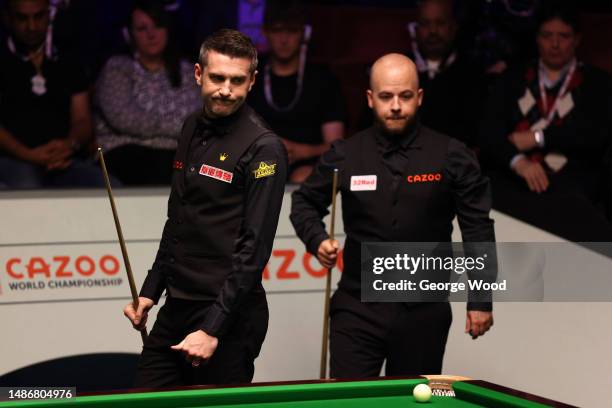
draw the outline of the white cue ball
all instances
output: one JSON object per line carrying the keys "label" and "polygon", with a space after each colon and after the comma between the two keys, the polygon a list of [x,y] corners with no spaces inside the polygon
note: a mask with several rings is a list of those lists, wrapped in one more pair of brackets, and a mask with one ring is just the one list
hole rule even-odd
{"label": "white cue ball", "polygon": [[419,384],[413,388],[413,395],[416,401],[419,402],[427,402],[430,400],[432,393],[431,388],[426,384]]}

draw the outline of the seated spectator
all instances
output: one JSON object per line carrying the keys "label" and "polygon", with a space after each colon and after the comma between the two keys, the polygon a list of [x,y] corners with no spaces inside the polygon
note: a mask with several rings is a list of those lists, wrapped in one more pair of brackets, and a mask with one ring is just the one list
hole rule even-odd
{"label": "seated spectator", "polygon": [[418,66],[420,86],[424,91],[423,103],[420,109],[420,119],[424,125],[462,141],[472,147],[477,139],[478,116],[473,113],[479,110],[484,92],[482,73],[455,47],[458,23],[453,12],[453,2],[449,0],[426,0],[418,4],[417,23],[411,31],[413,39],[410,56]]}
{"label": "seated spectator", "polygon": [[136,1],[128,23],[132,54],[112,56],[101,71],[96,87],[96,104],[95,129],[98,142],[103,149],[109,171],[125,185],[164,185],[170,183],[173,159],[182,125],[186,116],[199,108],[201,103],[191,64],[179,58],[169,18],[160,1]]}
{"label": "seated spectator", "polygon": [[290,167],[289,182],[299,183],[306,179],[312,170],[313,165],[321,154],[327,150],[332,142],[344,136],[344,105],[339,83],[328,69],[306,62],[306,46],[308,38],[304,9],[297,3],[267,3],[264,19],[264,30],[270,49],[270,56],[260,65],[259,76],[249,97],[248,102],[264,119],[278,135],[282,137],[289,154]]}
{"label": "seated spectator", "polygon": [[[408,55],[415,63],[418,69],[420,85],[424,92],[422,104],[419,113],[420,122],[428,127],[457,139],[472,147],[476,144],[478,128],[478,114],[485,91],[483,73],[462,53],[456,48],[456,39],[458,28],[458,22],[454,14],[452,0],[425,0],[418,3],[417,14],[417,21],[408,25],[412,40]],[[371,111],[367,110],[361,124],[365,128],[372,123]]]}
{"label": "seated spectator", "polygon": [[491,172],[494,204],[495,208],[573,241],[612,241],[612,229],[599,209],[598,200],[601,195],[601,172],[603,156],[610,139],[609,123],[611,86],[610,79],[606,74],[577,60],[575,52],[580,40],[576,11],[555,2],[543,8],[538,17],[537,43],[539,59],[520,69],[510,71],[501,79],[491,95],[481,128],[483,157],[498,169]]}
{"label": "seated spectator", "polygon": [[9,37],[0,44],[0,182],[11,188],[71,187],[104,186],[100,168],[76,155],[91,138],[91,118],[88,93],[88,84],[78,66],[65,54],[55,48],[48,33],[50,17],[48,0],[7,0],[3,11]]}

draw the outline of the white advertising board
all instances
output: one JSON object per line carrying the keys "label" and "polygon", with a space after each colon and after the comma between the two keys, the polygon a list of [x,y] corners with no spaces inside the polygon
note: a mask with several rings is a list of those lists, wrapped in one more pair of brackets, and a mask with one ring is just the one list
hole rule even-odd
{"label": "white advertising board", "polygon": [[[122,314],[122,308],[131,299],[108,200],[105,191],[62,191],[53,192],[0,193],[0,213],[3,221],[0,230],[0,376],[41,362],[73,356],[110,353],[139,353],[141,339]],[[454,320],[447,346],[444,372],[482,379],[582,406],[599,406],[602,391],[612,383],[612,354],[608,351],[612,340],[611,303],[504,303],[495,305],[495,327],[482,338],[475,341],[463,334],[465,304],[453,304]],[[323,303],[324,273],[317,261],[305,252],[289,221],[290,195],[289,189],[285,196],[273,252],[264,276],[270,311],[270,326],[261,354],[256,363],[255,381],[315,379],[318,373]],[[148,190],[116,190],[116,201],[137,285],[141,284],[154,258],[165,219],[167,189]],[[559,238],[493,211],[498,241],[555,242]],[[339,207],[336,231],[343,231]],[[460,240],[456,230],[453,239]]]}

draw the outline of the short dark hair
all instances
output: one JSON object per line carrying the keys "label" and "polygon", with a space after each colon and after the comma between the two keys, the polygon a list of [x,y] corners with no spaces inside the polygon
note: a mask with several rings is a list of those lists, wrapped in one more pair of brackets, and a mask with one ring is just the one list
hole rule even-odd
{"label": "short dark hair", "polygon": [[208,51],[214,51],[224,55],[236,58],[244,58],[251,60],[250,69],[251,75],[256,71],[258,63],[256,48],[250,38],[236,30],[230,29],[221,29],[208,36],[201,46],[198,61],[203,69],[207,64]]}
{"label": "short dark hair", "polygon": [[299,0],[268,0],[266,3],[264,12],[263,23],[264,27],[270,27],[277,24],[290,25],[304,25],[308,23],[308,10],[305,4]]}
{"label": "short dark hair", "polygon": [[548,0],[543,2],[538,8],[535,16],[536,26],[538,30],[540,29],[543,24],[552,20],[557,19],[572,27],[575,33],[579,33],[581,29],[579,21],[579,10],[575,2],[570,0]]}

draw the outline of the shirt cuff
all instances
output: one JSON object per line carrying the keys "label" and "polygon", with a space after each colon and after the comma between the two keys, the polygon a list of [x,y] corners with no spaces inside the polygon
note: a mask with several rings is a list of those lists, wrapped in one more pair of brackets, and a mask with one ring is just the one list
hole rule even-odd
{"label": "shirt cuff", "polygon": [[154,269],[150,269],[140,291],[139,296],[148,298],[154,301],[155,304],[157,304],[162,294],[166,288],[162,277],[160,271]]}
{"label": "shirt cuff", "polygon": [[520,153],[518,154],[517,154],[511,159],[510,163],[510,167],[513,171],[515,168],[515,166],[518,161],[526,157],[524,154]]}
{"label": "shirt cuff", "polygon": [[467,302],[467,310],[470,311],[480,311],[491,312],[493,309],[493,303],[491,302]]}
{"label": "shirt cuff", "polygon": [[316,256],[320,245],[324,240],[329,239],[329,235],[325,232],[323,232],[311,239],[307,246],[307,251],[312,254]]}
{"label": "shirt cuff", "polygon": [[204,321],[200,327],[200,329],[204,331],[207,334],[214,337],[219,337],[223,334],[225,327],[224,327],[227,320],[227,316],[218,304],[214,303],[209,309],[206,314]]}

